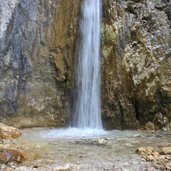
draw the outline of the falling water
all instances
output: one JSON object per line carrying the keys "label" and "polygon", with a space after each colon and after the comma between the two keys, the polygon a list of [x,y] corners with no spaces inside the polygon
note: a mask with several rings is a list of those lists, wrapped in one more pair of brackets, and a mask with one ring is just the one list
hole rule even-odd
{"label": "falling water", "polygon": [[101,116],[100,109],[100,28],[101,6],[101,0],[84,0],[82,7],[82,16],[80,22],[80,40],[78,53],[77,66],[75,75],[76,79],[75,84],[75,89],[76,93],[74,109],[73,108],[72,125],[73,127],[84,128],[89,128],[98,129],[102,128]]}

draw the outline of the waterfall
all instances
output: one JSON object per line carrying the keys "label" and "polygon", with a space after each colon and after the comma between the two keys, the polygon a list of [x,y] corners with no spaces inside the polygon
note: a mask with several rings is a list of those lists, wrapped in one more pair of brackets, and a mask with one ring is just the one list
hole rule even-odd
{"label": "waterfall", "polygon": [[102,128],[101,114],[100,109],[100,31],[101,9],[101,0],[84,0],[82,6],[81,10],[80,31],[80,39],[78,47],[78,51],[76,67],[75,78],[75,97],[71,124],[73,128],[74,127],[83,128],[89,128],[98,129]]}

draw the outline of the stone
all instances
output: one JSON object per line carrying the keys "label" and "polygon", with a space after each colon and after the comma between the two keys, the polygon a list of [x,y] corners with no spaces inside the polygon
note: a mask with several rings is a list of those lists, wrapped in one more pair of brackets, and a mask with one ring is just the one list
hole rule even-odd
{"label": "stone", "polygon": [[91,145],[104,146],[108,145],[107,144],[107,140],[105,139],[91,139],[93,140],[89,139],[87,140],[80,140],[76,141],[76,144],[80,144]]}
{"label": "stone", "polygon": [[[155,119],[155,123],[156,121],[159,125],[159,126],[163,127],[163,130],[168,123],[168,118],[161,113],[159,111],[155,116],[154,121]],[[164,131],[165,131],[165,130],[164,129]]]}
{"label": "stone", "polygon": [[170,147],[171,145],[171,143],[163,143],[158,146],[160,147]]}
{"label": "stone", "polygon": [[171,131],[171,122],[167,124],[166,127],[167,131]]}
{"label": "stone", "polygon": [[152,147],[139,147],[136,151],[137,153],[142,154],[151,154],[154,150],[154,148]]}
{"label": "stone", "polygon": [[9,126],[6,125],[2,123],[0,123],[0,138],[5,139],[13,138],[17,138],[21,135],[21,131],[19,129]]}
{"label": "stone", "polygon": [[96,143],[97,141],[97,145],[107,145],[107,141],[104,139],[96,139],[98,140],[94,142]]}
{"label": "stone", "polygon": [[155,159],[156,159],[160,156],[159,153],[160,152],[154,151],[153,150],[152,154],[154,158]]}
{"label": "stone", "polygon": [[165,155],[165,157],[166,159],[171,161],[171,155]]}
{"label": "stone", "polygon": [[171,154],[171,146],[167,146],[169,147],[161,147],[160,153],[163,154]]}
{"label": "stone", "polygon": [[158,160],[162,161],[160,160],[165,160],[166,158],[166,156],[165,155],[161,155],[158,157]]}
{"label": "stone", "polygon": [[171,170],[171,161],[167,163],[166,164],[165,166],[167,170]]}
{"label": "stone", "polygon": [[153,147],[141,147],[139,148],[135,151],[139,154],[141,154],[142,158],[146,160],[144,161],[152,161],[158,158],[159,156],[159,152],[155,151]]}
{"label": "stone", "polygon": [[10,149],[0,148],[0,163],[2,164],[6,164],[14,162],[18,163],[22,163],[25,159],[24,155],[19,151]]}
{"label": "stone", "polygon": [[145,129],[148,130],[155,130],[155,127],[153,123],[152,122],[148,122],[147,124],[146,122]]}
{"label": "stone", "polygon": [[141,137],[141,135],[140,134],[137,134],[133,135],[133,137]]}
{"label": "stone", "polygon": [[153,161],[154,160],[154,156],[152,155],[148,155],[146,156],[142,156],[144,157],[146,161]]}

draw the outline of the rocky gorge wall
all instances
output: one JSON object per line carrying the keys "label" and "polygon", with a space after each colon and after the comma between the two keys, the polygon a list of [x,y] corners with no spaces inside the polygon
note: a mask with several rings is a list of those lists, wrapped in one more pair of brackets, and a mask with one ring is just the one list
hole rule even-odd
{"label": "rocky gorge wall", "polygon": [[[6,0],[0,4],[1,23],[0,44],[0,121],[19,127],[42,126],[61,126],[65,125],[68,119],[70,97],[72,90],[72,85],[76,44],[78,28],[79,14],[81,0],[31,0],[27,1],[23,0]],[[130,1],[114,0],[103,0],[102,37],[102,96],[102,113],[104,124],[108,127],[121,129],[132,128],[139,128],[145,125],[153,129],[164,128],[169,130],[171,119],[171,57],[171,2],[168,0],[134,0]]]}
{"label": "rocky gorge wall", "polygon": [[70,1],[66,0],[31,0],[27,1],[23,0],[1,1],[1,9],[0,11],[1,15],[0,58],[0,120],[9,124],[19,127],[64,125],[66,120],[66,116],[68,108],[67,104],[68,100],[67,93],[71,79],[72,67],[72,62],[74,51],[76,30],[77,26],[77,18],[79,10],[79,0],[74,0]]}
{"label": "rocky gorge wall", "polygon": [[106,121],[106,116],[110,118],[115,128],[138,128],[146,124],[146,129],[170,129],[171,124],[169,124],[171,120],[171,12],[171,2],[163,0],[145,0],[119,1],[105,0],[104,3],[103,36],[103,65],[102,63],[103,71],[103,83],[102,87],[103,111],[103,116]]}

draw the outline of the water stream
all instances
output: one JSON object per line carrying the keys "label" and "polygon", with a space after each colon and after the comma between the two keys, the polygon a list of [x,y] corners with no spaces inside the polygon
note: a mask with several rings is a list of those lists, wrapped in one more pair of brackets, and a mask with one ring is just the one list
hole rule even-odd
{"label": "water stream", "polygon": [[73,115],[71,123],[72,127],[83,128],[101,129],[102,127],[100,108],[100,29],[101,7],[101,0],[84,0],[82,6],[81,11],[80,28],[79,26],[80,34],[80,39],[78,47],[78,57],[76,66],[75,79],[75,101],[73,109]]}

